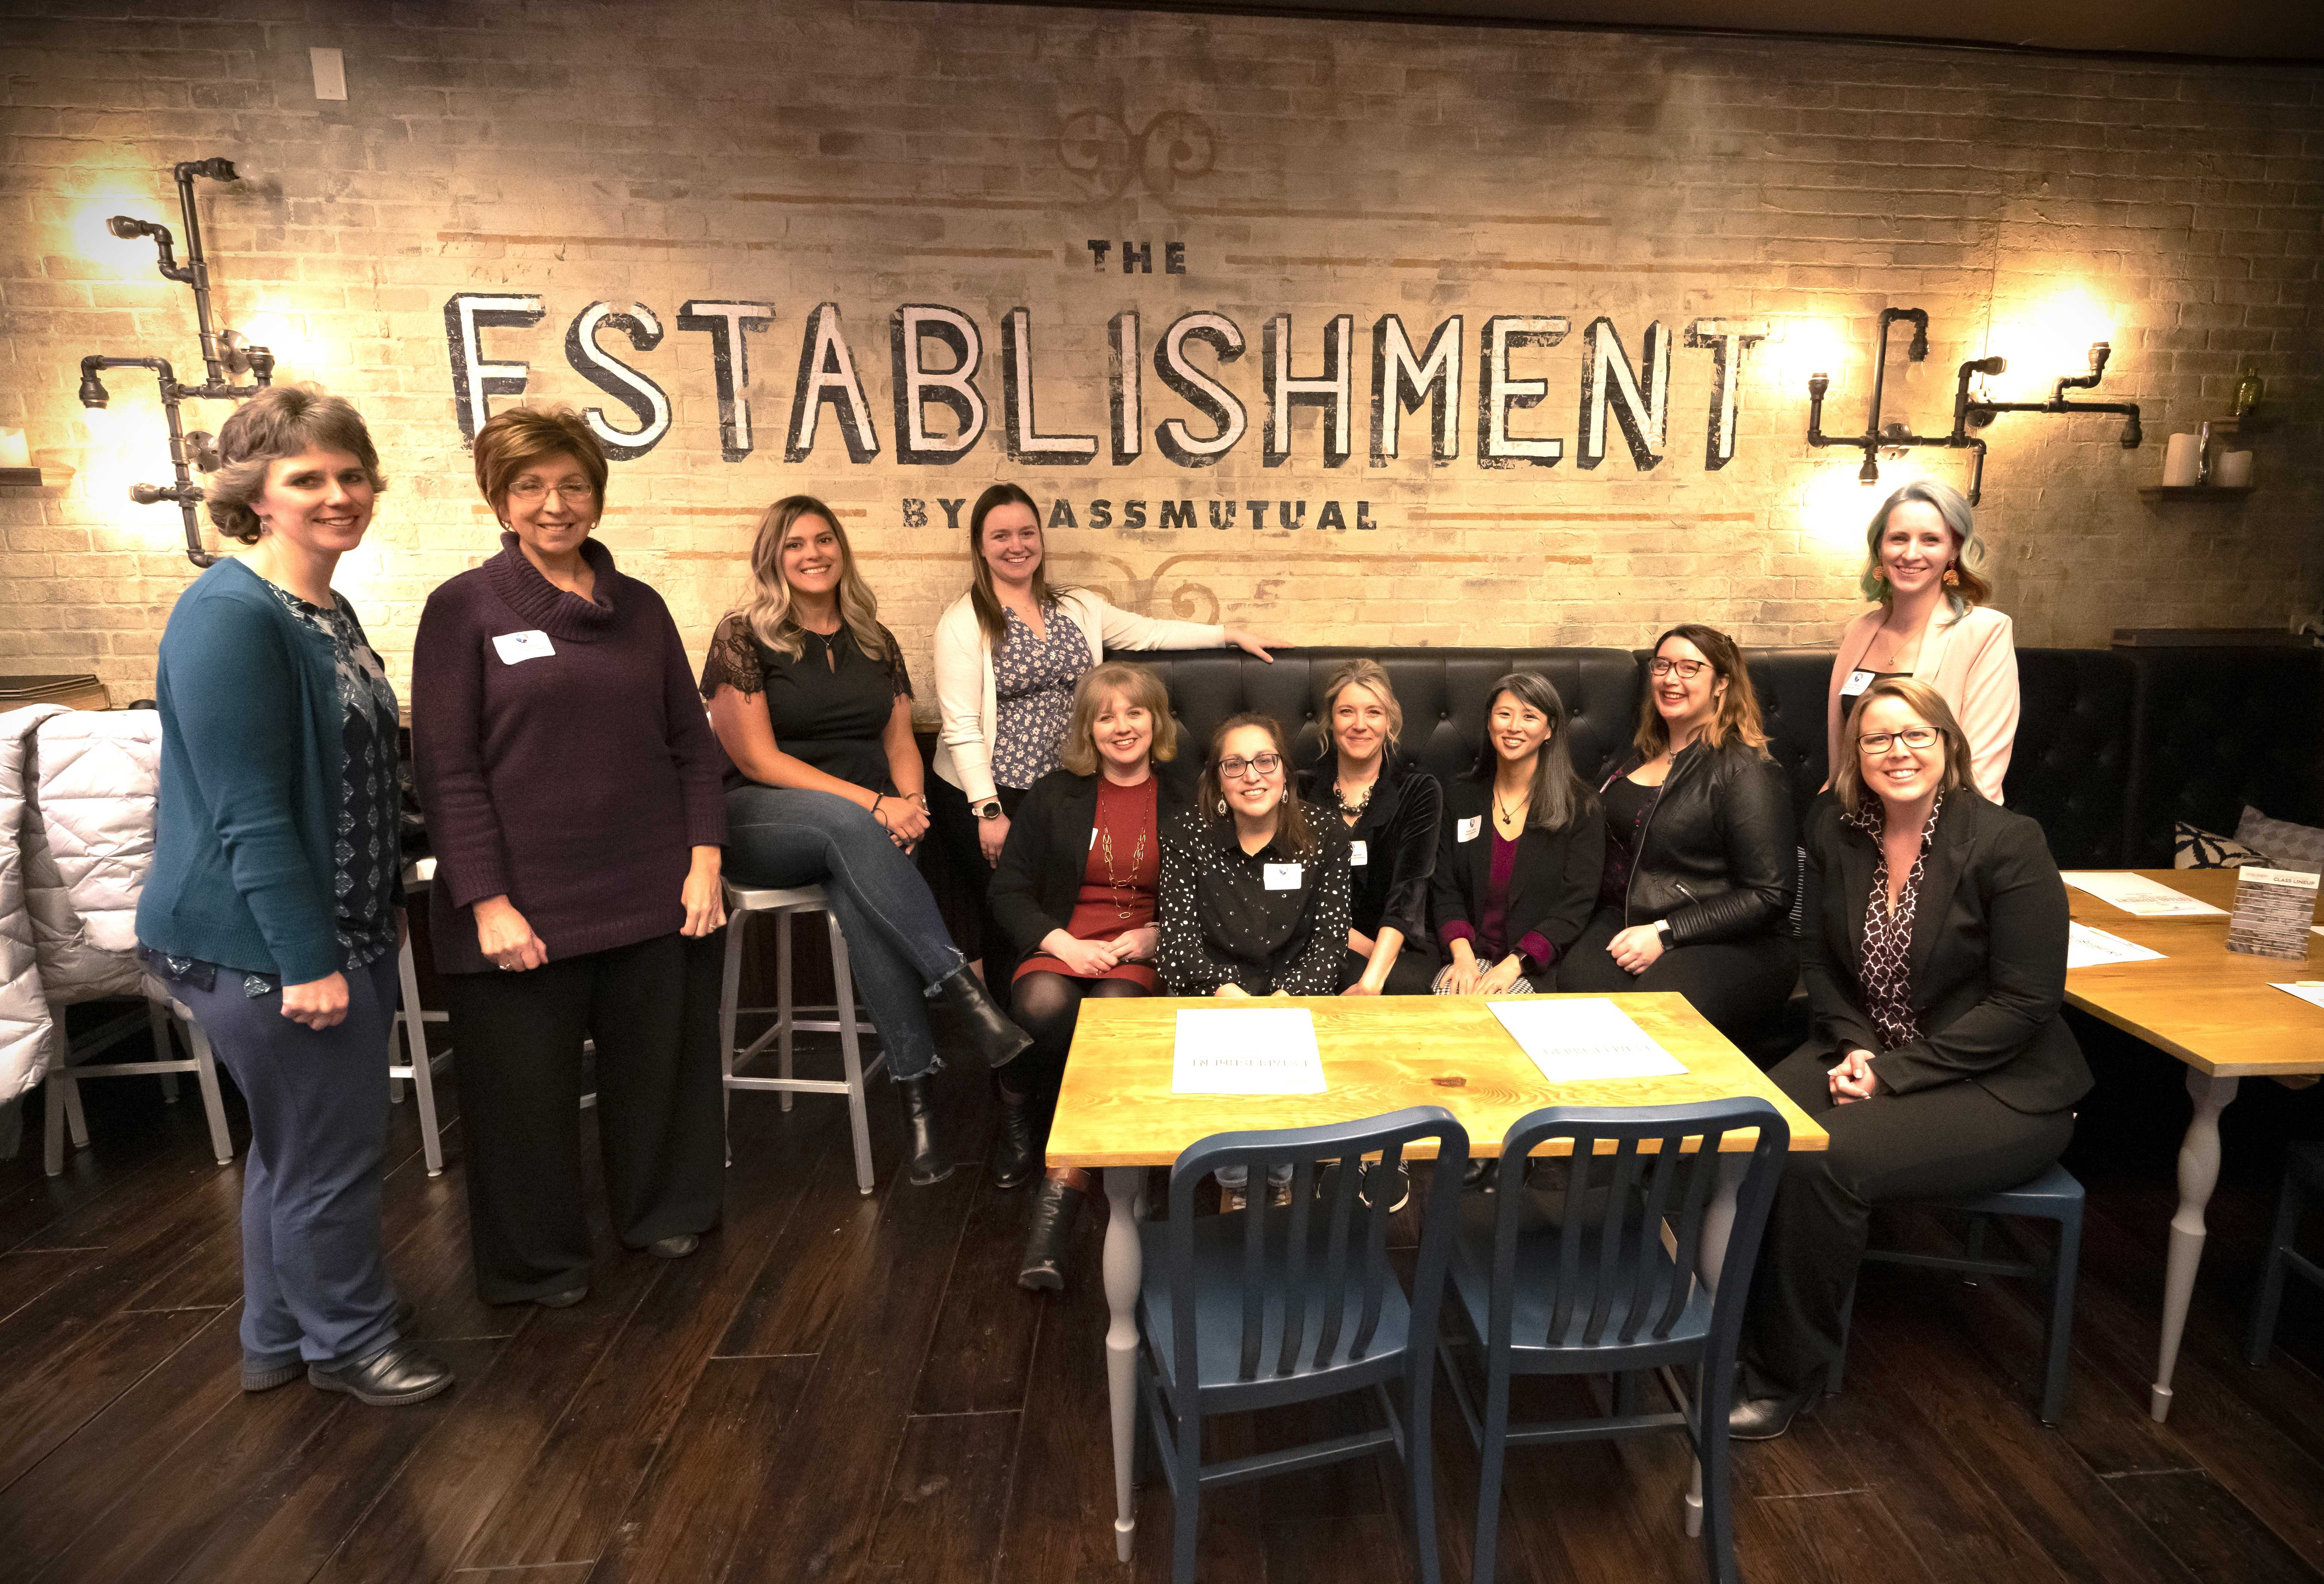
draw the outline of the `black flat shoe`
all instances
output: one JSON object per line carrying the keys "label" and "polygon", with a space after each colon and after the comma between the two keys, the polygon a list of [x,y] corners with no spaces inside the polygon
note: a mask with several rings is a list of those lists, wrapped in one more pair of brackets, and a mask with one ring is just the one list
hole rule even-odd
{"label": "black flat shoe", "polygon": [[667,1259],[681,1258],[692,1254],[699,1246],[700,1237],[695,1233],[682,1233],[655,1240],[649,1246],[648,1252],[657,1257]]}
{"label": "black flat shoe", "polygon": [[1029,1096],[1014,1096],[1004,1087],[995,1085],[999,1105],[999,1129],[992,1165],[992,1184],[1000,1190],[1010,1190],[1028,1181],[1039,1167],[1039,1154],[1035,1135],[1034,1104]]}
{"label": "black flat shoe", "polygon": [[308,1381],[318,1389],[352,1395],[367,1405],[400,1405],[417,1403],[437,1395],[454,1383],[453,1370],[413,1342],[397,1341],[360,1360],[327,1369],[317,1365],[308,1366]]}
{"label": "black flat shoe", "polygon": [[589,1290],[587,1284],[584,1283],[570,1288],[540,1296],[530,1301],[538,1306],[549,1309],[564,1309],[576,1305],[587,1298]]}
{"label": "black flat shoe", "polygon": [[996,1070],[1009,1065],[1031,1047],[1031,1038],[1004,1014],[991,998],[982,982],[964,966],[936,985],[939,996],[959,1022],[968,1040],[991,1068]]}
{"label": "black flat shoe", "polygon": [[1046,1178],[1042,1183],[1035,1201],[1028,1234],[1024,1261],[1018,1279],[1019,1286],[1030,1291],[1061,1292],[1065,1287],[1064,1270],[1073,1228],[1084,1193],[1059,1178]]}
{"label": "black flat shoe", "polygon": [[899,1080],[898,1085],[902,1096],[908,1128],[908,1166],[909,1181],[916,1186],[929,1186],[947,1179],[953,1172],[954,1164],[942,1159],[936,1141],[934,1107],[928,1080],[925,1076]]}
{"label": "black flat shoe", "polygon": [[1756,1398],[1736,1402],[1729,1414],[1729,1439],[1751,1441],[1775,1440],[1788,1431],[1794,1420],[1811,1415],[1817,1393],[1808,1392],[1787,1396]]}

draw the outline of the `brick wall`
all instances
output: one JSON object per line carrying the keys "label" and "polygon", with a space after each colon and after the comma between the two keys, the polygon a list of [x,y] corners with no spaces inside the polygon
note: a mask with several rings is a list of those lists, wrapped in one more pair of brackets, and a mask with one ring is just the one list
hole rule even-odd
{"label": "brick wall", "polygon": [[[2113,419],[2009,416],[1996,423],[1981,520],[1998,596],[2026,644],[2101,644],[2117,625],[2281,625],[2322,601],[2324,73],[1932,50],[892,4],[327,5],[303,0],[132,1],[126,16],[14,0],[1,7],[0,418],[69,481],[0,492],[0,672],[95,671],[125,697],[147,688],[170,603],[189,580],[174,509],[130,505],[127,484],[166,479],[157,403],[124,373],[94,428],[73,398],[83,352],[157,353],[198,368],[189,294],[155,276],[151,248],[102,234],[109,212],[177,222],[169,164],[224,153],[247,179],[199,189],[222,316],[366,412],[392,480],[370,542],[342,575],[401,677],[425,593],[494,547],[457,421],[445,306],[457,292],[538,297],[540,323],[480,332],[484,357],[529,364],[527,396],[601,406],[616,430],[640,420],[567,360],[567,330],[594,303],[645,308],[665,334],[650,351],[608,325],[595,343],[667,394],[667,436],[617,471],[603,538],[668,596],[693,647],[735,594],[758,507],[803,489],[840,509],[892,625],[923,666],[932,619],[964,582],[945,507],[1006,477],[1073,507],[1049,540],[1059,570],[1146,610],[1231,618],[1297,642],[1632,644],[1682,617],[1716,621],[1753,643],[1824,643],[1850,613],[1868,505],[1853,453],[1804,446],[1807,373],[1832,375],[1828,431],[1861,425],[1878,310],[1910,305],[1932,316],[1927,363],[1890,362],[1887,413],[1923,432],[1949,428],[1953,368],[1991,352],[2012,359],[1996,394],[2041,394],[2103,334],[2116,351],[2099,397],[2143,403],[2148,443],[2126,454]],[[890,321],[904,303],[953,308],[981,332],[984,438],[950,466],[901,461]],[[1404,414],[1397,456],[1374,459],[1374,328],[1392,314],[1419,349],[1443,320],[1462,317],[1457,457],[1432,461],[1430,412]],[[1604,315],[1634,368],[1655,323],[1670,340],[1666,437],[1646,469],[1610,419],[1602,466],[1581,468],[1587,327]],[[2236,503],[2150,504],[2166,435],[2223,411],[2244,368],[2269,381],[2254,496]],[[1222,314],[1247,345],[1231,363],[1198,341],[1185,356],[1248,407],[1248,433],[1214,466],[1177,466],[1154,431],[1173,419],[1197,442],[1213,427],[1157,372],[1154,346],[1175,320]],[[1563,316],[1570,334],[1508,353],[1507,378],[1545,382],[1545,398],[1508,411],[1511,436],[1563,440],[1558,465],[1480,466],[1485,327],[1495,316]],[[821,404],[813,449],[788,461],[804,338],[819,303],[836,303],[880,449],[852,459],[839,405]],[[1294,379],[1323,373],[1332,321],[1348,315],[1351,456],[1327,467],[1328,412],[1297,406],[1270,466],[1263,395],[1268,321],[1286,314]],[[747,340],[753,449],[728,460],[709,333],[679,325],[683,303],[768,304]],[[1012,460],[1006,425],[1008,314],[1027,308],[1038,431],[1097,440],[1088,463]],[[1686,333],[1709,320],[1766,333],[1738,357],[1731,460],[1709,466],[1715,357]],[[1121,313],[1138,316],[1139,454],[1116,462],[1108,357]],[[314,98],[309,47],[344,51],[349,98]],[[1960,454],[1922,450],[1893,468],[1964,478]],[[926,441],[940,448],[955,420],[928,402]],[[1200,525],[1160,527],[1161,503],[1185,500]],[[1122,273],[1125,243],[1149,248],[1150,272]]]}

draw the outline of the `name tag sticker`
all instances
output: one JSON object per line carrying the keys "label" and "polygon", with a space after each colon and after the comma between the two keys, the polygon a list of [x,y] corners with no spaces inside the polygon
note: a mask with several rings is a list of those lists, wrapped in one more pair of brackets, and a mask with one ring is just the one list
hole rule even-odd
{"label": "name tag sticker", "polygon": [[1874,681],[1874,673],[1870,671],[1859,669],[1851,672],[1844,682],[1840,695],[1844,699],[1851,699],[1862,693]]}
{"label": "name tag sticker", "polygon": [[1095,848],[1099,836],[1099,832],[1096,827],[1093,826],[1091,833],[1089,845],[1092,849]]}
{"label": "name tag sticker", "polygon": [[1351,857],[1350,861],[1351,866],[1368,866],[1368,843],[1363,840],[1352,840],[1351,844]]}
{"label": "name tag sticker", "polygon": [[1303,865],[1296,863],[1266,865],[1263,872],[1265,887],[1271,891],[1296,890],[1302,885]]}
{"label": "name tag sticker", "polygon": [[539,630],[494,636],[493,642],[503,663],[512,666],[531,659],[552,656],[555,652],[547,634]]}
{"label": "name tag sticker", "polygon": [[1456,841],[1464,843],[1477,838],[1480,833],[1482,821],[1480,816],[1457,820],[1456,824]]}

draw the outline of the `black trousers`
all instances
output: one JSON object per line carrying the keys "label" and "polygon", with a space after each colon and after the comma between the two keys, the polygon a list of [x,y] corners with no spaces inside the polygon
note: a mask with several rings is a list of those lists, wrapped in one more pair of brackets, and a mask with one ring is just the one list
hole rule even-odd
{"label": "black trousers", "polygon": [[[949,870],[962,895],[970,899],[974,921],[967,939],[958,942],[965,958],[983,960],[987,977],[1004,974],[1013,955],[990,909],[989,894],[994,866],[984,859],[978,835],[983,822],[976,818],[964,792],[937,775],[930,774],[927,786],[931,828],[936,856]],[[995,786],[1005,816],[1012,820],[1027,793],[1025,790]]]}
{"label": "black trousers", "polygon": [[699,940],[670,935],[515,972],[447,975],[443,980],[460,1096],[473,1252],[478,1293],[488,1303],[517,1303],[586,1283],[592,1253],[583,1203],[578,1111],[584,1039],[595,1041],[597,1125],[612,1223],[622,1245],[639,1248],[665,1237],[706,1231],[720,1220],[724,1181],[723,1094],[717,1043],[724,940],[718,932]]}
{"label": "black trousers", "polygon": [[1555,968],[1555,990],[1569,993],[1677,992],[1730,1041],[1748,1049],[1754,1031],[1780,1009],[1792,992],[1798,977],[1798,953],[1793,940],[1775,932],[1731,941],[1707,942],[1669,948],[1643,973],[1634,977],[1617,965],[1605,948],[1623,927],[1620,909],[1601,907]]}
{"label": "black trousers", "polygon": [[1784,1396],[1824,1385],[1840,1356],[1840,1309],[1862,1257],[1871,1208],[1898,1201],[2014,1187],[2056,1161],[2071,1135],[2071,1112],[2030,1115],[2012,1110],[1973,1082],[1960,1081],[1905,1095],[1883,1094],[1842,1107],[1832,1104],[1826,1079],[1830,1063],[1820,1049],[1795,1052],[1770,1071],[1775,1083],[1831,1135],[1828,1152],[1792,1153],[1787,1160],[1755,1271],[1742,1341],[1743,1397]]}
{"label": "black trousers", "polygon": [[[1440,966],[1423,943],[1407,940],[1397,955],[1382,987],[1382,994],[1393,996],[1427,995]],[[1351,950],[1343,950],[1338,987],[1343,991],[1356,983],[1369,966],[1369,959]]]}

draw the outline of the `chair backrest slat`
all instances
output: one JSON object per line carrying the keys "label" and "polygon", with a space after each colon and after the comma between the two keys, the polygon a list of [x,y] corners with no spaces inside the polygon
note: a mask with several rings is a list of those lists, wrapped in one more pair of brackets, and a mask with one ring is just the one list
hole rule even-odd
{"label": "chair backrest slat", "polygon": [[[1656,1238],[1668,1209],[1672,1185],[1690,1176],[1683,1138],[1665,1134],[1657,1142],[1658,1147],[1652,1163],[1641,1226],[1641,1239]],[[1674,1291],[1686,1285],[1675,1266],[1665,1274],[1661,1262],[1642,1256],[1632,1263],[1633,1281],[1619,1340],[1626,1345],[1635,1342],[1648,1313],[1653,1310],[1655,1290],[1658,1282]],[[1668,1319],[1657,1320],[1652,1333],[1658,1338],[1666,1337],[1678,1311],[1672,1311]],[[1641,1241],[1641,1255],[1647,1254],[1646,1244]]]}
{"label": "chair backrest slat", "polygon": [[1333,1357],[1342,1329],[1349,1274],[1348,1234],[1360,1172],[1349,1171],[1344,1161],[1340,1171],[1333,1174],[1332,1201],[1326,1233],[1325,1273],[1322,1291],[1323,1316],[1312,1364],[1319,1367]]}
{"label": "chair backrest slat", "polygon": [[[1601,1341],[1613,1302],[1618,1276],[1623,1267],[1629,1196],[1636,1187],[1638,1158],[1637,1139],[1629,1136],[1618,1141],[1618,1148],[1610,1162],[1605,1208],[1600,1227],[1598,1267],[1592,1284],[1593,1297],[1582,1339],[1592,1347]],[[1576,1156],[1577,1167],[1586,1161],[1594,1177],[1598,1156]]]}
{"label": "chair backrest slat", "polygon": [[[1351,1340],[1349,1351],[1351,1358],[1366,1357],[1378,1328],[1380,1312],[1383,1283],[1388,1279],[1385,1257],[1385,1245],[1390,1217],[1386,1206],[1393,1200],[1385,1187],[1369,1196],[1362,1229],[1365,1252],[1361,1313],[1356,1335]],[[1400,1144],[1391,1142],[1382,1152],[1379,1169],[1383,1185],[1392,1179],[1401,1153]]]}
{"label": "chair backrest slat", "polygon": [[[1288,1233],[1285,1264],[1282,1335],[1277,1355],[1276,1374],[1289,1375],[1296,1368],[1303,1336],[1307,1285],[1306,1264],[1309,1252],[1309,1224],[1316,1163],[1304,1158],[1295,1163],[1291,1185],[1291,1201],[1287,1208]],[[1259,1213],[1259,1201],[1253,1200],[1253,1213]]]}
{"label": "chair backrest slat", "polygon": [[1240,1349],[1239,1379],[1255,1379],[1259,1365],[1266,1295],[1265,1220],[1263,1210],[1268,1196],[1267,1175],[1271,1163],[1262,1156],[1249,1161],[1243,1228],[1244,1243]]}

